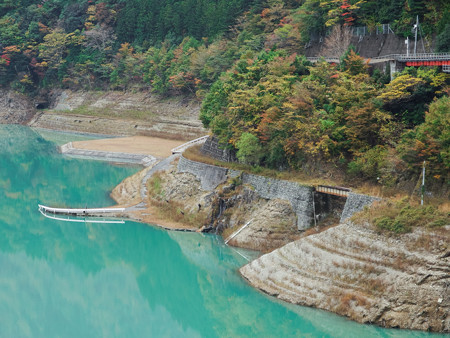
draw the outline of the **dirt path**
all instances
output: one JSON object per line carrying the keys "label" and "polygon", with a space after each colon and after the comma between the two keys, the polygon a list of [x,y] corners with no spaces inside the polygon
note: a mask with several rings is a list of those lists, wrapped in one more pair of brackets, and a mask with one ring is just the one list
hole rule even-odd
{"label": "dirt path", "polygon": [[171,156],[171,149],[172,149],[184,143],[184,142],[153,137],[139,136],[132,136],[132,137],[100,139],[96,140],[82,141],[72,142],[74,148],[92,150],[129,153],[134,154],[149,154],[159,158]]}

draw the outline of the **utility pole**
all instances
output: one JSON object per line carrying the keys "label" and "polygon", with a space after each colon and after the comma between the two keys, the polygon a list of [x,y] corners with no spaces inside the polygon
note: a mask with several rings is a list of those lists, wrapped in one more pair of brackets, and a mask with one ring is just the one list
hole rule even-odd
{"label": "utility pole", "polygon": [[416,24],[414,25],[415,35],[415,39],[414,52],[414,56],[416,56],[417,46],[417,38],[419,26],[419,19],[417,14],[416,20]]}
{"label": "utility pole", "polygon": [[422,194],[421,199],[421,205],[423,206],[424,199],[425,185],[425,165],[426,161],[423,161],[423,165],[422,180],[422,186],[421,190]]}
{"label": "utility pole", "polygon": [[405,39],[406,49],[406,54],[408,58],[409,56],[409,37],[407,37],[406,41]]}

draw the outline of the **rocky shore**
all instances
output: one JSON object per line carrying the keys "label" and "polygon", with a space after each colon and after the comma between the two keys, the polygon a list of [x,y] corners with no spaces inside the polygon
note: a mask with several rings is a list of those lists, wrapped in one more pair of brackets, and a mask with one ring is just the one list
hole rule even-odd
{"label": "rocky shore", "polygon": [[294,242],[261,257],[240,269],[240,273],[255,287],[282,300],[296,304],[315,307],[334,312],[362,323],[369,323],[387,327],[442,332],[450,332],[450,289],[449,226],[438,230],[418,229],[410,234],[394,237],[379,234],[368,226],[348,222],[318,234],[311,235]]}
{"label": "rocky shore", "polygon": [[0,89],[0,123],[7,124],[25,124],[29,122],[36,113],[35,105],[30,98],[22,94],[17,93],[9,90],[4,90]]}

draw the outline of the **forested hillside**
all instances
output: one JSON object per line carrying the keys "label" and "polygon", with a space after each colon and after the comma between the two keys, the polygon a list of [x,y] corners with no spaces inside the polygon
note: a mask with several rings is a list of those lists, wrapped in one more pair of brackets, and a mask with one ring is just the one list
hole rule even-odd
{"label": "forested hillside", "polygon": [[[431,179],[437,186],[448,186],[450,163],[449,77],[437,68],[407,68],[390,83],[388,76],[370,69],[349,45],[332,36],[347,36],[353,26],[366,26],[369,31],[388,22],[397,35],[413,37],[411,29],[418,15],[427,46],[438,52],[448,52],[450,48],[450,2],[443,0],[385,0],[381,1],[333,0],[107,0],[103,1],[39,0],[0,0],[0,85],[34,96],[44,89],[59,87],[77,90],[130,90],[149,91],[164,95],[188,94],[202,101],[201,120],[218,136],[224,145],[236,151],[239,160],[257,166],[266,166],[281,169],[303,169],[312,173],[322,167],[336,168],[350,177],[360,177],[392,187],[402,181],[417,179],[424,160]],[[325,38],[325,46],[343,58],[339,66],[322,62],[312,65],[302,56],[305,46],[313,35]]]}

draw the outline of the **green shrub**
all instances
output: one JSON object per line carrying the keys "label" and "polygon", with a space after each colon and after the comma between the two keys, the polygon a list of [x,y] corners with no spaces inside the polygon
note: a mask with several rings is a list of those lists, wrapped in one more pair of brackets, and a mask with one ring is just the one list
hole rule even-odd
{"label": "green shrub", "polygon": [[375,219],[375,224],[377,228],[394,232],[398,234],[402,233],[406,233],[411,231],[411,227],[400,221],[395,218],[393,219],[389,217],[383,217]]}
{"label": "green shrub", "polygon": [[358,157],[353,161],[348,164],[348,173],[354,175],[361,175],[365,177],[370,179],[375,180],[379,179],[381,175],[381,170],[386,164],[386,158],[388,151],[385,147],[381,146],[376,146]]}
{"label": "green shrub", "polygon": [[432,206],[412,206],[408,203],[402,200],[401,202],[380,204],[374,208],[375,210],[367,211],[365,212],[370,212],[375,216],[368,221],[375,225],[378,229],[390,231],[398,234],[410,232],[415,227],[441,227],[450,224],[449,214],[440,211],[436,208]]}
{"label": "green shrub", "polygon": [[164,192],[162,188],[162,178],[160,173],[155,173],[151,178],[148,183],[148,188],[149,192],[152,197],[162,197],[164,196]]}
{"label": "green shrub", "polygon": [[262,147],[257,137],[250,133],[246,132],[241,135],[239,141],[235,144],[238,150],[236,155],[239,161],[246,164],[255,165],[259,165],[260,161],[262,157]]}

